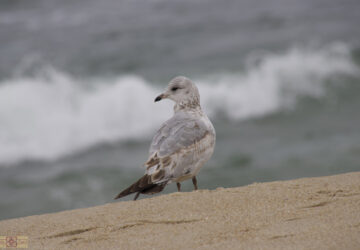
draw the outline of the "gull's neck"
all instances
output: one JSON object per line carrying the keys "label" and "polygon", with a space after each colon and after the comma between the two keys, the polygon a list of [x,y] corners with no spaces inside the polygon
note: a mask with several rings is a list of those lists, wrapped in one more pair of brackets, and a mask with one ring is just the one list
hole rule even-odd
{"label": "gull's neck", "polygon": [[174,112],[176,113],[180,111],[187,112],[202,112],[201,105],[200,107],[199,101],[198,99],[194,99],[190,101],[176,103],[174,106]]}

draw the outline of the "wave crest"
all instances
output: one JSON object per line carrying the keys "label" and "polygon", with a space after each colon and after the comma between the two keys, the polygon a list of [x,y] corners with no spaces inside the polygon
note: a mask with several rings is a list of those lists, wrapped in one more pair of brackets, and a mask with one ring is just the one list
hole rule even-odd
{"label": "wave crest", "polygon": [[[0,164],[12,164],[25,159],[46,159],[51,160],[98,143],[139,138],[150,135],[166,118],[170,117],[172,110],[168,102],[153,104],[153,98],[162,90],[138,76],[121,76],[114,79],[78,79],[50,68],[45,73],[29,77],[18,77],[0,82]],[[235,120],[263,116],[284,108],[293,107],[296,103],[297,97],[302,95],[317,97],[324,95],[324,84],[326,79],[335,74],[353,74],[358,71],[351,59],[349,48],[342,44],[335,44],[319,49],[293,48],[282,54],[267,54],[257,58],[243,73],[231,74],[220,74],[194,79],[200,90],[203,108],[214,118],[217,112],[224,112],[230,118]]]}

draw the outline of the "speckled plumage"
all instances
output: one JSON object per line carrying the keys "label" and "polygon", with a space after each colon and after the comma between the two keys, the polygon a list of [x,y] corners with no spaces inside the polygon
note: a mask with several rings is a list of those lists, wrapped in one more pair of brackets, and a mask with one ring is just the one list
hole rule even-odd
{"label": "speckled plumage", "polygon": [[211,122],[202,110],[200,106],[200,97],[197,87],[188,78],[179,76],[171,80],[165,92],[157,97],[155,101],[167,98],[175,102],[173,117],[164,122],[153,138],[150,146],[149,157],[144,165],[146,168],[145,175],[132,185],[120,193],[116,198],[120,198],[129,194],[136,192],[135,200],[140,193],[150,194],[162,191],[166,184],[176,182],[180,191],[180,182],[192,178],[196,190],[196,177],[204,163],[208,161],[213,153],[215,145],[215,130]]}

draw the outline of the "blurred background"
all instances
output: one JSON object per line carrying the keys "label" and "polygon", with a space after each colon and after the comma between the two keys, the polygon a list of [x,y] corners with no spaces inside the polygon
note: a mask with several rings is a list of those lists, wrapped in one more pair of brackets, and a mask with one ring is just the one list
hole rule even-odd
{"label": "blurred background", "polygon": [[[153,100],[166,86],[169,80],[177,75],[184,75],[194,80],[199,87],[203,109],[208,113],[217,131],[217,145],[213,156],[198,175],[199,188],[204,189],[240,186],[258,182],[328,175],[360,170],[360,2],[356,0],[240,0],[182,0],[177,1],[155,0],[88,0],[70,1],[48,0],[1,0],[0,8],[0,219],[10,218],[110,203],[116,194],[142,176],[151,138],[160,124],[172,115],[172,102],[166,101],[154,104]],[[175,184],[170,184],[163,193],[176,191]],[[183,185],[185,191],[192,190],[191,180]]]}

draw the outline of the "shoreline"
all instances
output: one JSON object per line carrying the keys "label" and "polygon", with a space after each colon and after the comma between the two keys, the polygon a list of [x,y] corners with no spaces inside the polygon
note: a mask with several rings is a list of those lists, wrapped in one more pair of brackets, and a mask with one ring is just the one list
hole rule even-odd
{"label": "shoreline", "polygon": [[0,221],[0,236],[28,236],[28,249],[169,249],[255,249],[259,248],[276,249],[359,249],[360,243],[360,171],[331,176],[262,183],[256,183],[246,186],[234,188],[218,188],[214,190],[200,190],[191,192],[173,193],[135,201],[121,201],[94,207],[64,211],[55,213],[31,216]]}

